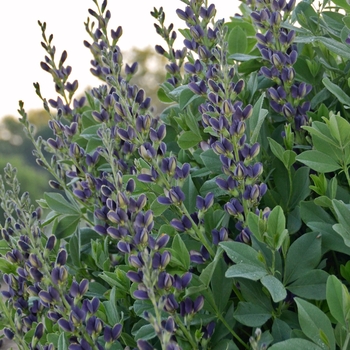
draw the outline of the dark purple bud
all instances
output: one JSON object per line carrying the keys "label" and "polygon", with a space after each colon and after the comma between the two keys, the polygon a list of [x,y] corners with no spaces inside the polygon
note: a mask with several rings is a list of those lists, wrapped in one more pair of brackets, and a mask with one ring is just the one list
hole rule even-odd
{"label": "dark purple bud", "polygon": [[204,327],[202,327],[203,336],[206,340],[207,339],[211,338],[214,333],[215,327],[215,322],[213,321]]}
{"label": "dark purple bud", "polygon": [[66,264],[67,258],[67,251],[65,249],[61,249],[63,250],[60,250],[57,256],[56,262],[56,266],[62,266]]}
{"label": "dark purple bud", "polygon": [[142,260],[137,256],[136,255],[133,255],[129,256],[129,264],[134,267],[140,269],[144,266],[144,264]]}
{"label": "dark purple bud", "polygon": [[31,267],[29,271],[31,276],[36,282],[40,282],[42,280],[43,276],[43,275],[37,268],[33,267]]}
{"label": "dark purple bud", "polygon": [[195,313],[199,312],[203,307],[204,305],[204,297],[202,296],[198,296],[194,302],[193,307],[194,314]]}
{"label": "dark purple bud", "polygon": [[173,313],[171,312],[175,312],[179,305],[178,304],[175,298],[174,294],[169,294],[168,296],[167,294],[164,304],[164,309],[168,312]]}
{"label": "dark purple bud", "polygon": [[106,343],[111,343],[118,339],[120,337],[122,330],[122,325],[120,324],[116,324],[113,328],[106,326],[104,330],[104,339]]}
{"label": "dark purple bud", "polygon": [[137,283],[141,283],[143,278],[143,273],[141,271],[137,272],[133,271],[128,271],[126,275],[131,281]]}
{"label": "dark purple bud", "polygon": [[68,277],[68,273],[67,269],[63,266],[59,267],[54,267],[51,273],[51,280],[52,278],[53,283],[57,285],[65,282]]}
{"label": "dark purple bud", "polygon": [[41,338],[43,335],[44,330],[44,326],[43,323],[39,323],[36,328],[35,330],[34,337],[37,339],[41,339]]}
{"label": "dark purple bud", "polygon": [[127,63],[125,66],[125,74],[128,75],[132,75],[136,73],[138,69],[138,63],[136,62],[134,62],[130,67]]}
{"label": "dark purple bud", "polygon": [[139,290],[135,290],[133,294],[136,299],[144,300],[148,300],[149,299],[147,291]]}
{"label": "dark purple bud", "polygon": [[188,84],[188,88],[193,92],[198,95],[206,95],[207,91],[207,88],[205,83],[202,79],[198,84],[193,82],[192,82]]}
{"label": "dark purple bud", "polygon": [[74,327],[72,323],[73,322],[68,321],[63,318],[62,318],[57,321],[59,322],[57,322],[60,327],[66,332],[73,332],[75,328]]}
{"label": "dark purple bud", "polygon": [[95,316],[91,316],[88,320],[86,324],[86,329],[89,335],[94,335],[92,336],[99,335],[102,330],[103,326],[102,320],[98,318]]}
{"label": "dark purple bud", "polygon": [[137,342],[137,346],[139,350],[154,350],[154,348],[150,343],[145,340],[139,339]]}
{"label": "dark purple bud", "polygon": [[166,52],[162,46],[158,45],[156,45],[155,48],[156,52],[161,55],[165,55],[163,54],[166,53]]}
{"label": "dark purple bud", "polygon": [[190,258],[191,262],[192,262],[196,264],[201,264],[205,263],[206,260],[204,258],[201,253],[197,252],[198,251],[191,250],[190,253]]}
{"label": "dark purple bud", "polygon": [[6,337],[7,338],[11,340],[13,339],[15,334],[14,333],[13,331],[8,328],[4,328],[4,333]]}
{"label": "dark purple bud", "polygon": [[111,31],[111,36],[113,40],[117,40],[122,36],[123,32],[122,28],[123,27],[119,26],[116,31],[112,30]]}
{"label": "dark purple bud", "polygon": [[117,245],[117,248],[122,252],[126,254],[129,254],[131,252],[132,248],[129,243],[123,241],[119,241]]}

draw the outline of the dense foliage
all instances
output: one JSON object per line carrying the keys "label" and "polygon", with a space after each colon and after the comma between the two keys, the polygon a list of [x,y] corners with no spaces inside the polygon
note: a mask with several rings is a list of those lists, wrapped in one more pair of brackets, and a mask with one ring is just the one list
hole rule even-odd
{"label": "dense foliage", "polygon": [[215,5],[202,0],[183,0],[177,14],[184,22],[182,50],[173,48],[180,41],[172,25],[168,25],[162,8],[152,10],[156,30],[165,44],[154,49],[168,60],[166,81],[158,89],[158,98],[168,106],[157,115],[141,86],[132,85],[138,63],[125,64],[118,43],[123,29],[107,30],[111,17],[106,0],[100,5],[94,0],[97,10],[88,10],[91,18],[84,24],[91,40],[83,42],[93,55],[91,72],[104,84],[87,92],[84,98],[74,98],[79,82],[70,80],[71,67],[66,65],[67,52],[57,56],[52,35],[46,36],[46,23],[40,23],[46,57],[40,66],[51,75],[59,97],[48,100],[42,97],[39,84],[33,84],[50,117],[49,125],[55,137],[46,139],[35,137],[22,103],[20,107],[21,121],[35,148],[36,162],[51,174],[50,186],[56,190],[44,194],[36,210],[26,192],[21,196],[16,170],[8,164],[0,188],[1,204],[5,214],[5,223],[1,229],[0,264],[6,288],[0,301],[1,325],[6,336],[15,341],[20,349],[70,350],[107,349],[268,349],[350,349],[350,262],[350,122],[350,45],[350,18],[346,14],[350,7],[345,0],[327,1],[247,0],[240,5],[241,14],[225,20],[215,20]]}

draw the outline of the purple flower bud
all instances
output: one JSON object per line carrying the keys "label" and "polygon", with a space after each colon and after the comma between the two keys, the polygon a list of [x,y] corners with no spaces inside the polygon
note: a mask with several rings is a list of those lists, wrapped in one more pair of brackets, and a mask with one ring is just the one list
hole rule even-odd
{"label": "purple flower bud", "polygon": [[156,45],[155,48],[156,52],[161,55],[164,55],[166,52],[162,46],[158,45]]}
{"label": "purple flower bud", "polygon": [[136,299],[144,300],[148,300],[149,299],[147,291],[139,290],[135,290],[133,294]]}
{"label": "purple flower bud", "polygon": [[103,326],[102,320],[96,317],[97,316],[93,316],[89,318],[86,324],[86,329],[89,335],[99,335],[102,330]]}
{"label": "purple flower bud", "polygon": [[172,276],[164,271],[161,271],[158,277],[158,288],[161,289],[165,289],[167,290],[172,287],[174,280],[173,276]]}
{"label": "purple flower bud", "polygon": [[107,343],[111,343],[118,339],[120,337],[122,330],[122,325],[120,324],[116,324],[113,328],[106,326],[104,330],[104,339]]}
{"label": "purple flower bud", "polygon": [[244,211],[244,209],[242,205],[238,199],[236,198],[234,198],[230,200],[230,202],[225,204],[224,207],[225,211],[229,214],[233,216],[236,216],[243,213]]}
{"label": "purple flower bud", "polygon": [[154,350],[154,348],[150,343],[145,340],[140,339],[138,340],[137,341],[137,346],[139,350]]}
{"label": "purple flower bud", "polygon": [[56,262],[56,266],[62,266],[66,264],[67,258],[67,251],[65,249],[61,249],[58,254],[57,257]]}
{"label": "purple flower bud", "polygon": [[77,297],[79,298],[83,296],[88,290],[89,286],[89,282],[87,279],[83,279],[79,284],[75,281],[72,282],[70,290],[70,295],[73,297]]}
{"label": "purple flower bud", "polygon": [[90,313],[91,314],[95,314],[98,310],[100,303],[99,299],[95,297],[91,300],[85,299],[83,301],[83,307],[85,311]]}
{"label": "purple flower bud", "polygon": [[67,269],[63,266],[59,267],[54,267],[51,273],[51,278],[53,282],[53,283],[57,285],[62,283],[65,282],[68,277],[68,273]]}
{"label": "purple flower bud", "polygon": [[201,253],[193,250],[191,250],[190,253],[190,261],[196,264],[201,264],[205,263],[206,260],[204,258]]}
{"label": "purple flower bud", "polygon": [[206,95],[207,89],[205,82],[202,79],[198,84],[194,82],[192,82],[188,84],[188,88],[194,93],[198,95]]}
{"label": "purple flower bud", "polygon": [[41,339],[41,338],[43,335],[44,330],[44,326],[43,323],[38,323],[38,324],[35,330],[34,337],[37,339]]}
{"label": "purple flower bud", "polygon": [[4,333],[6,337],[7,338],[11,340],[13,339],[15,334],[14,333],[13,331],[8,328],[4,328]]}
{"label": "purple flower bud", "polygon": [[129,264],[134,267],[140,269],[144,266],[144,265],[143,261],[139,257],[135,255],[131,255],[130,257],[129,255]]}
{"label": "purple flower bud", "polygon": [[202,309],[204,305],[204,297],[202,296],[198,296],[194,302],[194,306],[193,309],[194,313],[196,313]]}
{"label": "purple flower bud", "polygon": [[126,275],[132,282],[137,283],[141,283],[143,278],[143,273],[141,271],[137,272],[133,271],[128,271]]}
{"label": "purple flower bud", "polygon": [[68,321],[63,318],[62,318],[57,321],[59,322],[57,322],[60,327],[66,332],[73,332],[75,328],[74,327],[72,323],[73,322]]}
{"label": "purple flower bud", "polygon": [[171,294],[167,295],[165,300],[164,303],[164,309],[168,312],[170,313],[175,312],[179,305],[178,304],[175,298],[174,294]]}
{"label": "purple flower bud", "polygon": [[43,276],[43,275],[37,268],[33,267],[31,267],[29,271],[29,272],[31,276],[36,282],[40,282],[42,280]]}
{"label": "purple flower bud", "polygon": [[112,30],[111,31],[111,36],[113,40],[117,40],[122,36],[123,32],[121,25],[120,27],[119,25],[116,31]]}

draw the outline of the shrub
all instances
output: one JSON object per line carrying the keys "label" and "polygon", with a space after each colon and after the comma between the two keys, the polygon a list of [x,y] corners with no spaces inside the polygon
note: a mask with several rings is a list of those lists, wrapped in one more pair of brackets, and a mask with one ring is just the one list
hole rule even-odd
{"label": "shrub", "polygon": [[[53,77],[58,97],[54,100],[43,99],[39,84],[33,84],[51,118],[49,124],[56,138],[36,139],[21,101],[19,110],[24,127],[34,144],[37,163],[51,174],[50,186],[61,192],[45,193],[36,210],[26,193],[21,196],[15,169],[8,164],[0,189],[5,218],[2,232],[0,265],[7,286],[0,304],[5,335],[15,341],[20,349],[207,349],[348,349],[350,336],[350,298],[347,285],[350,281],[349,166],[350,162],[349,85],[349,19],[343,12],[350,9],[345,1],[325,2],[313,6],[307,2],[258,0],[241,2],[242,15],[233,17],[227,22],[215,19],[215,5],[206,6],[202,0],[183,0],[184,7],[176,12],[186,25],[180,32],[184,38],[184,49],[173,49],[177,34],[167,22],[162,8],[152,11],[156,30],[167,45],[156,47],[156,51],[168,60],[166,81],[159,87],[158,98],[169,106],[156,115],[143,89],[131,84],[138,64],[125,64],[118,43],[123,29],[108,30],[111,15],[105,1],[100,5],[94,0],[97,10],[88,10],[91,17],[85,24],[91,40],[83,42],[93,55],[91,72],[102,80],[103,85],[86,92],[85,97],[74,99],[79,82],[69,80],[71,67],[64,65],[68,54],[64,51],[58,58],[51,36],[46,36],[46,23],[40,23],[46,57],[40,66]],[[53,155],[48,159],[44,156],[43,149]]]}

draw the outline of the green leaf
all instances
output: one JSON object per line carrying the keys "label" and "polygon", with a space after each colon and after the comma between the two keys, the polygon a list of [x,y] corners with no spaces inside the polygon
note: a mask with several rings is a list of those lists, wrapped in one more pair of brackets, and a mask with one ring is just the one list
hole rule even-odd
{"label": "green leaf", "polygon": [[258,136],[259,138],[261,128],[266,117],[268,113],[268,111],[262,108],[263,103],[265,98],[265,92],[263,92],[256,103],[254,104],[253,111],[252,115],[249,120],[249,129],[251,133],[250,139],[250,143],[253,144],[258,141]]}
{"label": "green leaf", "polygon": [[227,266],[223,258],[219,259],[217,264],[213,275],[211,279],[211,288],[214,299],[216,303],[217,308],[219,311],[221,313],[227,310],[227,304],[231,295],[232,291],[233,280],[225,278],[225,273]]}
{"label": "green leaf", "polygon": [[272,345],[269,349],[270,350],[297,350],[295,349],[302,350],[322,350],[323,348],[307,340],[298,338],[293,338]]}
{"label": "green leaf", "polygon": [[199,95],[196,94],[189,89],[185,89],[187,90],[183,90],[180,94],[179,101],[179,106],[181,110],[183,110],[195,100],[200,99],[204,100],[203,99],[203,97]]}
{"label": "green leaf", "polygon": [[310,182],[309,175],[310,169],[309,167],[305,167],[303,166],[298,169],[294,174],[292,179],[293,189],[292,195],[290,199],[289,207],[294,208],[299,205],[299,203],[307,197],[309,196],[310,192],[310,187],[309,189]]}
{"label": "green leaf", "polygon": [[286,290],[281,282],[275,277],[271,275],[267,275],[262,278],[261,277],[261,282],[268,290],[274,302],[278,302],[283,300],[286,298],[287,294]]}
{"label": "green leaf", "polygon": [[285,238],[288,233],[285,229],[286,221],[283,210],[280,206],[276,206],[271,212],[268,218],[267,225],[267,231],[266,240],[270,247],[277,251],[282,245]]}
{"label": "green leaf", "polygon": [[126,277],[126,273],[124,271],[116,269],[116,271],[115,272],[103,271],[103,273],[99,274],[100,279],[101,278],[114,288],[115,287],[119,290],[126,292],[128,292],[130,288],[130,280]]}
{"label": "green leaf", "polygon": [[227,339],[223,339],[218,342],[219,343],[214,342],[215,348],[214,346],[213,350],[223,350],[221,349],[230,350],[239,350],[239,349],[232,340]]}
{"label": "green leaf", "polygon": [[61,194],[55,193],[44,193],[44,197],[47,203],[50,208],[51,209],[59,213],[64,214],[69,214],[71,215],[78,212],[77,208],[67,201]]}
{"label": "green leaf", "polygon": [[222,249],[219,248],[217,252],[216,253],[214,260],[207,265],[202,271],[199,277],[199,279],[204,285],[208,287],[212,278],[214,272],[216,268],[218,262],[222,256]]}
{"label": "green leaf", "polygon": [[115,295],[116,291],[114,286],[111,292],[111,300],[112,298],[114,300],[104,301],[103,304],[105,307],[105,311],[108,322],[108,324],[113,325],[120,322],[120,318],[118,312],[115,301]]}
{"label": "green leaf", "polygon": [[195,185],[190,175],[189,175],[184,182],[182,188],[183,193],[184,191],[185,197],[184,204],[189,212],[190,213],[191,213],[195,212],[196,208],[196,199],[199,194]]}
{"label": "green leaf", "polygon": [[[338,323],[335,328],[335,336],[337,344],[341,350],[350,350],[350,345],[348,342],[347,335],[348,337],[348,331],[339,323]],[[345,343],[349,344],[345,347]]]}
{"label": "green leaf", "polygon": [[340,116],[335,114],[331,113],[328,123],[327,123],[331,134],[339,143],[341,146],[346,147],[350,141],[350,125],[348,121]]}
{"label": "green leaf", "polygon": [[174,102],[174,100],[168,97],[163,87],[160,87],[157,92],[157,96],[160,101],[164,103],[170,103]]}
{"label": "green leaf", "polygon": [[216,179],[217,177],[224,178],[226,179],[225,175],[223,176],[219,176],[219,175],[214,178],[206,181],[202,186],[199,191],[201,196],[206,196],[207,193],[212,192],[216,198],[217,197],[223,196],[228,194],[227,193],[223,188],[222,190],[216,183]]}
{"label": "green leaf", "polygon": [[288,284],[287,289],[297,296],[307,299],[314,300],[322,300],[326,299],[326,285],[327,279],[329,275],[328,273],[322,270],[311,270],[299,278],[289,285]]}
{"label": "green leaf", "polygon": [[72,238],[69,240],[69,255],[68,255],[72,262],[75,267],[80,267],[81,265],[81,256],[80,233],[78,229]]}
{"label": "green leaf", "polygon": [[328,79],[330,78],[325,77],[322,81],[325,86],[330,92],[336,96],[339,101],[345,105],[350,106],[350,97],[337,85],[333,83]]}
{"label": "green leaf", "polygon": [[286,259],[286,263],[284,281],[285,285],[297,279],[316,267],[318,265],[321,258],[321,236],[317,233],[306,233],[293,242],[288,251]]}
{"label": "green leaf", "polygon": [[288,170],[294,163],[295,163],[297,154],[293,151],[289,150],[287,150],[283,152],[283,163]]}
{"label": "green leaf", "polygon": [[70,236],[75,232],[79,225],[81,219],[80,215],[66,215],[60,217],[56,219],[53,227],[53,232],[58,239],[66,238]]}
{"label": "green leaf", "polygon": [[283,147],[278,143],[274,140],[272,138],[268,137],[269,145],[270,143],[270,148],[273,154],[283,163],[284,160],[283,155],[285,151]]}
{"label": "green leaf", "polygon": [[190,130],[197,135],[201,137],[201,134],[199,125],[198,120],[192,112],[191,108],[188,108],[186,112],[186,123]]}
{"label": "green leaf", "polygon": [[16,265],[9,262],[6,258],[0,257],[0,271],[3,273],[15,273],[17,268],[17,266]]}
{"label": "green leaf", "polygon": [[247,279],[255,281],[259,280],[268,274],[268,272],[265,268],[256,266],[257,265],[252,265],[244,263],[239,263],[229,267],[225,274],[226,278],[238,278],[238,277]]}
{"label": "green leaf", "polygon": [[167,206],[162,204],[158,202],[157,197],[151,204],[150,208],[153,212],[153,215],[156,217],[161,215],[164,211],[168,209]]}
{"label": "green leaf", "polygon": [[[331,323],[329,319],[324,312],[314,305],[304,300],[299,298],[295,298],[296,303],[298,308],[298,316],[300,325],[302,330],[304,334],[321,347],[324,348],[326,347],[335,350],[335,339],[333,329]],[[320,335],[321,329],[326,338],[326,344],[323,340]]]}
{"label": "green leaf", "polygon": [[181,262],[185,270],[188,270],[190,265],[190,256],[187,248],[180,235],[181,234],[177,234],[174,239],[172,245],[172,249],[176,256]]}
{"label": "green leaf", "polygon": [[344,286],[336,276],[332,275],[328,277],[326,288],[326,294],[328,306],[332,315],[343,327],[347,328],[348,326],[350,307],[350,299],[349,292],[345,285]]}
{"label": "green leaf", "polygon": [[334,224],[335,222],[333,218],[323,209],[318,206],[312,201],[303,201],[300,205],[301,217],[303,221],[307,224],[310,222],[320,222],[330,224]]}
{"label": "green leaf", "polygon": [[61,333],[58,340],[58,350],[68,350],[68,347],[69,343],[65,334],[66,333]]}
{"label": "green leaf", "polygon": [[246,53],[247,47],[247,36],[245,31],[239,26],[235,26],[230,32],[227,41],[228,39],[228,52],[231,54],[242,53]]}
{"label": "green leaf", "polygon": [[323,173],[327,173],[335,171],[341,169],[341,167],[334,159],[327,155],[323,153],[316,150],[311,150],[309,151],[305,151],[296,157],[297,160],[304,164],[308,166],[312,169],[318,172]]}
{"label": "green leaf", "polygon": [[256,266],[261,268],[265,268],[264,264],[259,259],[259,255],[258,251],[247,245],[239,242],[229,241],[231,242],[224,242],[218,243],[226,252],[230,259],[236,263],[236,264],[240,264],[244,263],[250,265]]}
{"label": "green leaf", "polygon": [[142,326],[137,332],[135,335],[135,340],[143,339],[144,340],[148,340],[153,339],[156,335],[155,331],[152,325],[151,324],[147,324],[147,325]]}
{"label": "green leaf", "polygon": [[338,220],[339,224],[337,224],[333,225],[333,229],[339,234],[343,237],[344,241],[345,244],[350,247],[350,225],[349,221],[350,213],[350,208],[343,202],[339,200],[334,199],[332,202],[333,203],[333,207],[336,213]]}
{"label": "green leaf", "polygon": [[290,326],[285,322],[278,318],[275,318],[272,327],[272,334],[275,343],[281,342],[285,340],[290,339],[292,330]]}
{"label": "green leaf", "polygon": [[219,157],[212,149],[208,149],[200,154],[200,158],[201,158],[204,164],[212,173],[221,174],[222,172],[222,164]]}
{"label": "green leaf", "polygon": [[250,302],[239,302],[236,310],[234,313],[234,317],[236,320],[244,325],[252,327],[259,327],[264,324],[271,318],[272,314],[266,311],[265,309],[258,305]]}
{"label": "green leaf", "polygon": [[191,131],[185,131],[185,132],[181,134],[178,140],[178,144],[180,148],[185,150],[195,146],[199,144],[198,143],[202,141],[202,137],[196,134]]}
{"label": "green leaf", "polygon": [[237,54],[233,54],[229,56],[229,58],[237,61],[242,62],[249,61],[255,59],[261,59],[261,56],[250,55],[246,54],[238,53]]}
{"label": "green leaf", "polygon": [[350,59],[350,50],[348,46],[335,40],[331,38],[323,37],[316,37],[316,40],[320,42],[326,46],[329,50],[340,56],[345,58]]}

